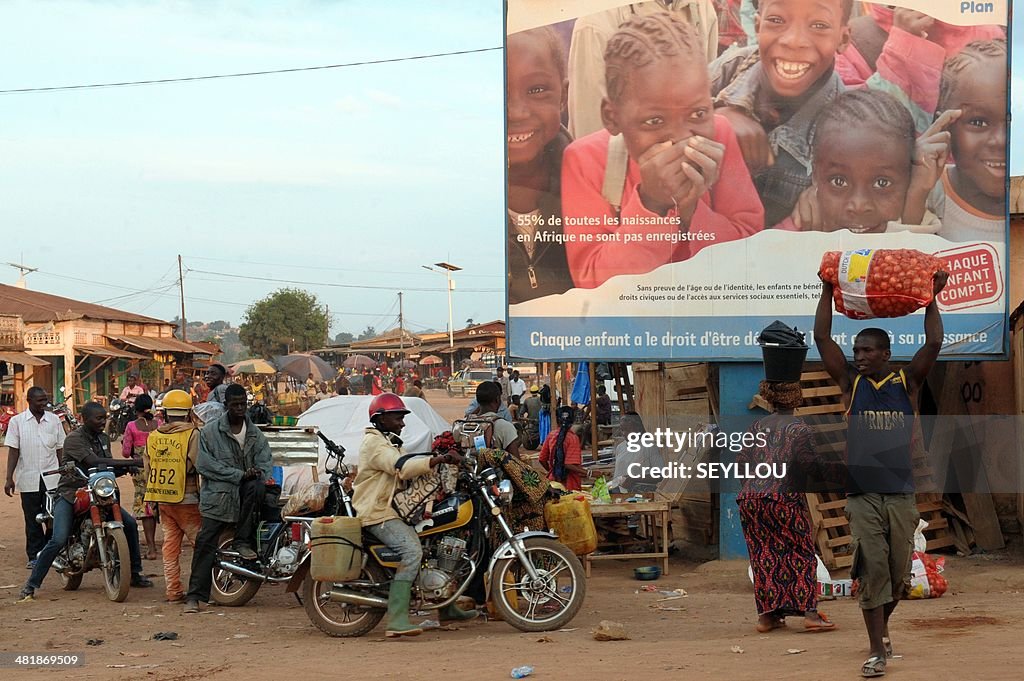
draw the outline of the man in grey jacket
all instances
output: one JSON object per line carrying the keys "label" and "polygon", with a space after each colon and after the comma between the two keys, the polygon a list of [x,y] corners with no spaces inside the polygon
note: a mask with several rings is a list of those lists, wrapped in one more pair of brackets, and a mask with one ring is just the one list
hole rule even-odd
{"label": "man in grey jacket", "polygon": [[246,391],[240,384],[229,384],[225,390],[226,413],[220,418],[206,425],[201,431],[197,469],[202,477],[199,508],[203,521],[196,542],[184,612],[191,613],[199,612],[199,601],[208,602],[212,583],[212,570],[221,533],[231,524],[235,524],[235,542],[233,548],[245,559],[257,558],[252,546],[257,514],[263,501],[265,482],[272,476],[271,451],[268,441],[246,414]]}

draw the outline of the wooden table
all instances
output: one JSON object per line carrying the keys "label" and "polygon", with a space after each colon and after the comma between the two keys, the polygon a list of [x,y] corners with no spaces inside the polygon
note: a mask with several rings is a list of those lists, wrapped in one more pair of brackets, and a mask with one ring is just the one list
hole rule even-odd
{"label": "wooden table", "polygon": [[[667,575],[669,571],[668,549],[669,545],[668,530],[670,509],[671,505],[669,501],[647,501],[635,503],[590,504],[590,511],[595,520],[599,518],[620,518],[632,515],[640,515],[645,524],[649,526],[649,535],[655,551],[648,553],[607,554],[598,555],[590,554],[585,556],[585,566],[586,576],[590,577],[592,561],[607,560],[628,560],[653,558],[660,559],[663,564],[662,574]],[[659,538],[658,526],[659,520],[661,525]]]}

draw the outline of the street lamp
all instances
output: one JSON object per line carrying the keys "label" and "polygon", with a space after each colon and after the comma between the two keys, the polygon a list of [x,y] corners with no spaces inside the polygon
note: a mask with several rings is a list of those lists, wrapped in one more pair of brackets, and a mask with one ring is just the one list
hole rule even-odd
{"label": "street lamp", "polygon": [[[449,319],[448,323],[450,350],[450,371],[454,375],[454,354],[453,323],[452,291],[455,286],[451,278],[451,273],[455,271],[459,271],[463,268],[444,262],[434,263],[435,266],[445,270],[447,282]],[[439,272],[429,266],[423,265],[423,268],[433,272]]]}

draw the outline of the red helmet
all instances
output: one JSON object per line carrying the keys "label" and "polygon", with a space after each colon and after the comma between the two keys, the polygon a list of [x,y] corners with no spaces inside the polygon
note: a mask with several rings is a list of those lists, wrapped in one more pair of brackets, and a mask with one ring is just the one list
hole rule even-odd
{"label": "red helmet", "polygon": [[386,413],[395,413],[406,414],[410,413],[399,396],[390,392],[385,392],[373,398],[369,406],[369,417],[371,421],[377,416]]}

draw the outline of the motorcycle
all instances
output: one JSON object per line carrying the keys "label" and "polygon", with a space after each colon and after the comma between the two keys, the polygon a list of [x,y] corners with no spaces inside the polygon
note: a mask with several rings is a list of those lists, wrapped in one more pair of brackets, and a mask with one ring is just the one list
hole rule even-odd
{"label": "motorcycle", "polygon": [[[254,597],[264,583],[291,582],[297,574],[305,575],[308,571],[311,524],[316,517],[328,515],[355,515],[351,500],[343,484],[351,470],[343,463],[345,449],[318,432],[328,451],[325,470],[329,477],[329,489],[324,509],[310,516],[287,516],[260,523],[257,534],[256,560],[246,560],[230,548],[234,535],[223,537],[219,545],[217,559],[214,564],[211,594],[212,600],[222,606],[235,607],[242,606]],[[296,588],[290,588],[285,592],[294,594],[301,601]]]}
{"label": "motorcycle", "polygon": [[115,397],[110,400],[109,415],[106,428],[108,436],[112,442],[117,440],[124,432],[128,424],[136,418],[134,406],[132,402]]}
{"label": "motorcycle", "polygon": [[[97,568],[102,570],[107,597],[114,602],[123,602],[128,596],[131,579],[130,553],[117,496],[117,486],[114,472],[105,468],[92,468],[84,475],[74,463],[69,462],[56,469],[43,472],[43,476],[60,473],[79,477],[86,485],[77,490],[73,504],[74,519],[67,543],[59,552],[53,563],[53,569],[59,574],[64,591],[78,590],[85,572]],[[55,488],[47,492],[44,512],[37,515],[35,520],[42,525],[52,525],[54,506],[60,496]]]}
{"label": "motorcycle", "polygon": [[12,407],[5,405],[0,408],[0,436],[6,435],[9,423],[12,418],[17,415],[16,410]]}
{"label": "motorcycle", "polygon": [[[575,555],[550,532],[536,531],[515,533],[503,516],[502,506],[512,501],[513,485],[494,467],[477,471],[475,457],[469,455],[459,472],[458,490],[432,506],[431,525],[418,531],[423,550],[423,562],[413,587],[413,609],[438,610],[456,602],[483,567],[481,559],[493,537],[504,540],[491,556],[485,575],[489,574],[490,593],[496,611],[505,621],[521,631],[536,632],[562,629],[573,619],[582,606],[587,589],[583,566]],[[339,584],[305,579],[303,606],[313,625],[333,637],[361,637],[374,629],[386,613],[390,584],[400,563],[399,554],[363,531],[362,571],[357,579]]]}
{"label": "motorcycle", "polygon": [[[80,423],[74,415],[73,411],[68,405],[66,401],[55,404],[47,403],[47,410],[55,414],[60,420],[62,426],[66,434],[80,427]],[[61,386],[60,391],[63,395],[65,388]]]}

